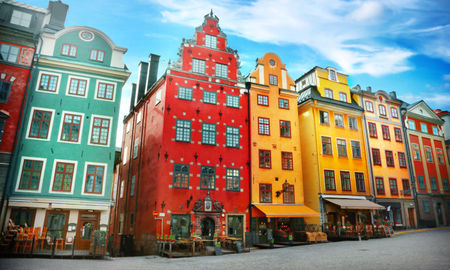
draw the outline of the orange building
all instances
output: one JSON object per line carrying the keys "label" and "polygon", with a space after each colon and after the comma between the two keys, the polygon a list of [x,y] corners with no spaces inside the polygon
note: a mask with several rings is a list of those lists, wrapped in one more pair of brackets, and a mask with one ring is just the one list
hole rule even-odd
{"label": "orange building", "polygon": [[249,76],[247,86],[249,90],[250,127],[251,177],[252,230],[257,232],[256,243],[265,243],[270,240],[271,230],[275,241],[289,241],[289,235],[296,237],[295,231],[304,231],[305,217],[318,216],[318,213],[305,206],[303,192],[303,180],[301,168],[301,154],[299,128],[297,112],[297,94],[294,83],[280,59],[275,53],[266,53],[263,58],[257,60],[256,68]]}
{"label": "orange building", "polygon": [[352,98],[347,81],[347,75],[338,72],[332,67],[325,68],[315,67],[295,81],[299,93],[298,104],[298,111],[304,184],[305,204],[321,213],[320,220],[317,218],[311,222],[319,223],[343,224],[347,223],[356,224],[357,222],[370,223],[371,219],[370,212],[374,213],[378,209],[385,208],[367,199],[372,199],[366,154],[366,142],[364,134],[363,117],[363,110]]}
{"label": "orange building", "polygon": [[396,229],[401,229],[415,227],[417,223],[416,218],[414,201],[412,196],[410,178],[402,128],[402,124],[400,114],[400,108],[402,101],[398,100],[395,92],[387,93],[381,90],[372,93],[371,88],[362,91],[358,84],[356,87],[352,88],[353,97],[358,104],[364,108],[364,123],[368,144],[367,142],[370,163],[369,171],[377,203],[386,207],[386,210],[379,211],[380,217],[384,220],[389,220],[392,226]]}

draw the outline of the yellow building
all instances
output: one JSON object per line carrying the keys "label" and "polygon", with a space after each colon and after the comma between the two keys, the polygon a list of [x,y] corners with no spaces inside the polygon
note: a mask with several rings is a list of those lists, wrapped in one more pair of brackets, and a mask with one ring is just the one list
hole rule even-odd
{"label": "yellow building", "polygon": [[366,143],[363,122],[363,109],[352,99],[346,75],[339,73],[332,67],[324,68],[316,67],[311,70],[296,80],[296,88],[299,93],[298,104],[298,112],[304,185],[305,204],[321,214],[320,218],[311,219],[306,222],[320,224],[329,223],[339,225],[348,223],[357,224],[357,222],[370,223],[370,213],[383,207],[368,200],[372,198],[366,151]]}
{"label": "yellow building", "polygon": [[304,217],[318,216],[318,214],[304,205],[303,186],[303,179],[301,169],[301,155],[297,106],[297,94],[294,83],[280,59],[276,54],[266,53],[263,58],[257,60],[256,69],[249,75],[247,86],[249,90],[250,128],[251,174],[251,186],[252,220],[253,227],[251,231],[256,231],[258,235],[257,243],[266,243],[273,236],[275,241],[286,241],[296,236],[295,231],[304,231]]}
{"label": "yellow building", "polygon": [[405,141],[401,123],[400,108],[402,101],[398,100],[395,92],[387,93],[381,90],[372,93],[371,88],[362,91],[358,85],[351,90],[355,101],[364,109],[366,134],[368,139],[368,149],[371,165],[369,171],[373,185],[377,203],[386,207],[386,211],[380,211],[380,219],[389,220],[391,224],[394,228],[402,229],[417,226],[414,201],[412,197],[411,186],[409,175],[407,158],[404,141]]}

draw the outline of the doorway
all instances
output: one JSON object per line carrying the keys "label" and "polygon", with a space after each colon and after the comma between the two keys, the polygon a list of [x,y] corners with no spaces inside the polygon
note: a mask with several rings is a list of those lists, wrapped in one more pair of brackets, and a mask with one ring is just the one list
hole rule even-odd
{"label": "doorway", "polygon": [[416,227],[415,220],[414,208],[408,208],[408,215],[409,221],[409,225],[411,228],[415,228]]}
{"label": "doorway", "polygon": [[53,238],[55,238],[53,237],[65,239],[66,234],[69,215],[69,211],[65,211],[51,210],[52,211],[47,211],[46,215],[46,219],[44,223],[47,227],[47,235],[51,236]]}
{"label": "doorway", "polygon": [[89,249],[93,237],[94,231],[99,229],[99,212],[80,212],[79,214],[77,230],[76,237],[76,248],[79,249],[85,250]]}
{"label": "doorway", "polygon": [[202,219],[201,224],[201,233],[202,238],[209,240],[211,240],[214,238],[215,228],[215,223],[213,219],[209,217],[206,217]]}
{"label": "doorway", "polygon": [[438,202],[436,204],[436,211],[438,222],[437,226],[442,226],[443,224],[443,216],[442,211],[441,204],[442,203]]}

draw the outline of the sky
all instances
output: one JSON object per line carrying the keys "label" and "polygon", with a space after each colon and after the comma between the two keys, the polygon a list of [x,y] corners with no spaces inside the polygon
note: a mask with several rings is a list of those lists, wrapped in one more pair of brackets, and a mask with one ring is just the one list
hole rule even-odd
{"label": "sky", "polygon": [[[169,60],[176,62],[178,49],[183,38],[193,38],[195,28],[203,23],[204,15],[212,10],[220,18],[219,25],[228,36],[228,46],[238,51],[241,62],[241,73],[245,76],[255,68],[256,59],[268,52],[277,53],[285,64],[290,76],[295,80],[315,66],[326,67],[331,66],[348,75],[350,88],[358,84],[364,89],[370,85],[373,90],[396,91],[398,98],[410,103],[423,99],[433,109],[450,110],[450,0],[385,0],[373,1],[351,0],[254,0],[250,1],[236,0],[126,0],[64,0],[69,7],[65,26],[84,25],[99,29],[109,36],[115,44],[128,49],[123,61],[132,73],[122,92],[119,125],[129,110],[131,83],[136,82],[139,61],[148,61],[149,53],[160,54],[159,76],[165,71]],[[45,8],[49,5],[47,0],[22,0],[21,2]],[[121,146],[121,127],[120,125],[116,145]]]}

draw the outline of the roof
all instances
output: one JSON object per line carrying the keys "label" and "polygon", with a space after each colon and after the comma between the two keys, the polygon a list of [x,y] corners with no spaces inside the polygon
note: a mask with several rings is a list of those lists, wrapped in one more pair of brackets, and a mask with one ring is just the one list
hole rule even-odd
{"label": "roof", "polygon": [[351,96],[351,103],[344,102],[328,98],[322,97],[318,91],[316,86],[310,86],[299,92],[298,102],[298,106],[299,105],[305,102],[310,99],[317,100],[326,103],[328,103],[342,107],[356,110],[363,111],[363,108],[359,106],[353,98]]}
{"label": "roof", "polygon": [[375,210],[380,210],[385,209],[385,207],[365,199],[328,199],[324,199],[329,202],[339,206],[342,209],[356,209]]}
{"label": "roof", "polygon": [[321,215],[312,209],[302,204],[263,204],[253,205],[259,210],[264,213],[266,217],[318,217]]}

